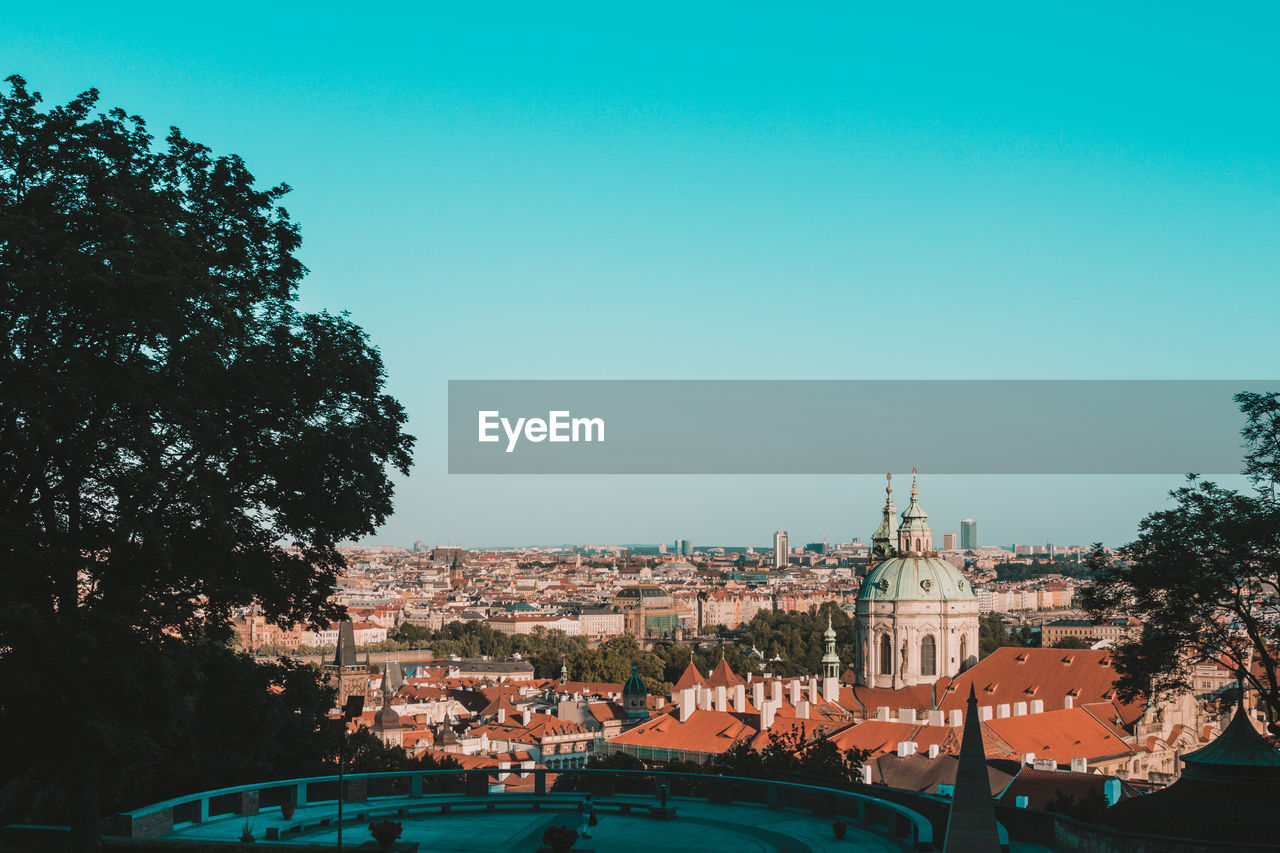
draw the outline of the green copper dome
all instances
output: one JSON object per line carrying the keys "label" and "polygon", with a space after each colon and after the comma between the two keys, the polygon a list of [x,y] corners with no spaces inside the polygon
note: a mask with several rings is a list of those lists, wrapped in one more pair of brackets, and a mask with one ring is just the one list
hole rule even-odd
{"label": "green copper dome", "polygon": [[954,566],[939,558],[924,556],[890,557],[877,565],[864,580],[858,595],[858,601],[976,601],[977,597],[969,583]]}

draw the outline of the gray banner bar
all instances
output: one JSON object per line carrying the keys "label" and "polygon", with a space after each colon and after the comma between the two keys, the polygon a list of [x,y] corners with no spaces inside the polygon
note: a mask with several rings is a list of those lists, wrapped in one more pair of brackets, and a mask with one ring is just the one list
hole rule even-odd
{"label": "gray banner bar", "polygon": [[537,381],[453,380],[449,382],[448,438],[450,474],[872,474],[914,466],[933,474],[1232,474],[1241,471],[1243,416],[1232,398],[1236,392],[1280,390],[1280,381],[1237,380],[1104,381],[1094,380],[850,380],[828,381],[754,380],[541,380]]}

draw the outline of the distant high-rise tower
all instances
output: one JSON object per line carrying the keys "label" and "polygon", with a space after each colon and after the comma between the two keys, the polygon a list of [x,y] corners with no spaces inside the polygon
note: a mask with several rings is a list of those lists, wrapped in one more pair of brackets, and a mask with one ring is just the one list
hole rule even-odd
{"label": "distant high-rise tower", "polygon": [[688,540],[684,539],[676,539],[673,544],[673,553],[680,556],[689,556],[692,552],[692,548]]}
{"label": "distant high-rise tower", "polygon": [[961,521],[960,548],[966,550],[976,549],[978,545],[977,522],[970,518]]}
{"label": "distant high-rise tower", "polygon": [[956,550],[957,544],[957,536],[953,533],[943,533],[943,551],[949,551]]}
{"label": "distant high-rise tower", "polygon": [[783,567],[788,564],[789,548],[787,531],[783,530],[775,531],[774,543],[775,557],[775,567]]}

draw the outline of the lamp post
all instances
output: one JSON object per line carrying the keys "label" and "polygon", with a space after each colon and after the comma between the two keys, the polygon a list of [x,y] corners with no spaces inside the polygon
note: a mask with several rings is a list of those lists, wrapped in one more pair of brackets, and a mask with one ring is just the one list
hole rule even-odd
{"label": "lamp post", "polygon": [[338,780],[337,848],[340,852],[343,848],[343,809],[345,797],[345,749],[348,723],[360,717],[363,711],[364,695],[351,695],[347,700],[340,718],[333,721],[337,726],[340,740],[339,751]]}

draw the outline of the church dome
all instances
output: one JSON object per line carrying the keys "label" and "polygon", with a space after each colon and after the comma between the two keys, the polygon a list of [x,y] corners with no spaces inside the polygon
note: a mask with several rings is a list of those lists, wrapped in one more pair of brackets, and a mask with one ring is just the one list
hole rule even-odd
{"label": "church dome", "polygon": [[886,559],[875,567],[864,580],[858,595],[858,601],[976,601],[977,597],[970,584],[954,566],[942,559],[930,556],[904,556]]}

